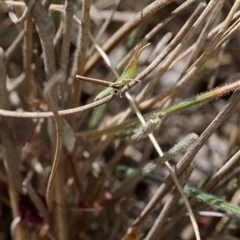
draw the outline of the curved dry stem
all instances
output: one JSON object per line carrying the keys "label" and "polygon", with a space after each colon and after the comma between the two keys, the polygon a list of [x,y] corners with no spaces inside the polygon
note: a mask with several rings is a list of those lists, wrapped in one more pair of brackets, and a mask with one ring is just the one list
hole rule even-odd
{"label": "curved dry stem", "polygon": [[34,6],[36,2],[36,0],[30,0],[30,1],[23,13],[22,16],[18,19],[15,13],[14,14],[14,10],[13,6],[10,6],[9,9],[9,17],[14,24],[16,24],[24,22],[26,20]]}
{"label": "curved dry stem", "polygon": [[[10,111],[2,109],[0,109],[0,116],[7,117],[26,118],[47,118],[52,117],[54,116],[53,112],[22,112]],[[115,93],[112,94],[107,97],[83,106],[58,111],[58,114],[61,116],[79,113],[96,107],[105,103],[112,99],[114,97]]]}
{"label": "curved dry stem", "polygon": [[56,176],[57,170],[59,163],[61,155],[62,145],[62,124],[60,116],[58,112],[51,94],[52,89],[58,85],[61,81],[63,72],[60,70],[53,75],[47,84],[45,88],[43,93],[44,97],[53,113],[56,131],[56,143],[54,157],[53,161],[52,168],[49,179],[46,192],[46,200],[50,211],[52,210],[51,193],[55,176]]}

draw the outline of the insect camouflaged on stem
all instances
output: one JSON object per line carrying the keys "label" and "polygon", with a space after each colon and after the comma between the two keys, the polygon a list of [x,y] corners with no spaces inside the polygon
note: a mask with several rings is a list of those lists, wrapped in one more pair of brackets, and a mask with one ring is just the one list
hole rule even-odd
{"label": "insect camouflaged on stem", "polygon": [[87,78],[82,76],[76,75],[76,77],[82,80],[88,81],[101,84],[104,85],[108,85],[109,87],[104,90],[97,95],[94,101],[101,99],[110,95],[116,91],[120,94],[121,92],[121,88],[127,84],[128,82],[132,81],[135,75],[137,66],[137,62],[140,55],[143,50],[151,44],[149,43],[143,46],[142,46],[141,42],[139,45],[138,43],[137,49],[134,55],[125,69],[119,78],[113,83],[109,83],[109,82],[98,79]]}

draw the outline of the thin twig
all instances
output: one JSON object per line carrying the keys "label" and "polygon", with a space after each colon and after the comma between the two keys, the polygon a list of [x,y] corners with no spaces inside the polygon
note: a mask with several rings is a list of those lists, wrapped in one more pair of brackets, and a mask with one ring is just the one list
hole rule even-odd
{"label": "thin twig", "polygon": [[[33,94],[32,74],[31,64],[32,62],[32,58],[33,34],[33,21],[31,16],[29,16],[26,20],[24,24],[24,28],[25,32],[23,44],[23,61],[25,77],[24,82],[27,84],[25,85],[24,86],[24,90],[26,94],[25,97],[27,98],[34,97]],[[31,95],[32,93],[32,97]]]}
{"label": "thin twig", "polygon": [[72,30],[72,23],[73,11],[72,0],[66,0],[65,3],[65,10],[63,22],[64,22],[63,27],[63,37],[61,51],[61,68],[63,71],[65,76],[66,76],[69,59],[69,52],[70,42]]}
{"label": "thin twig", "polygon": [[63,187],[65,183],[64,178],[64,173],[65,169],[64,165],[65,165],[64,161],[60,161],[59,164],[56,174],[54,191],[56,203],[57,203],[55,207],[54,208],[56,215],[56,223],[58,231],[57,230],[57,235],[59,240],[67,240],[69,239],[69,235],[67,232],[68,225],[67,224],[68,222],[66,216],[66,208],[62,207],[66,205],[66,198],[65,194],[64,187]]}
{"label": "thin twig", "polygon": [[[6,84],[7,80],[7,57],[4,50],[0,46],[0,89],[1,93],[0,100],[0,108],[4,109],[8,109],[9,107],[9,102],[8,97]],[[2,120],[3,119],[0,119],[0,124]]]}
{"label": "thin twig", "polygon": [[[61,29],[63,40],[62,38],[61,53],[60,68],[62,69],[63,77],[62,75],[63,81],[63,83],[60,87],[59,85],[60,89],[61,106],[64,106],[64,96],[66,91],[63,90],[65,89],[67,82],[67,73],[69,61],[70,49],[70,43],[72,31],[73,11],[72,0],[66,0],[65,2],[64,17],[60,27],[58,28]],[[60,36],[60,30],[58,32]]]}
{"label": "thin twig", "polygon": [[[82,4],[82,21],[81,28],[79,34],[78,49],[76,50],[78,55],[77,56],[77,65],[78,63],[77,69],[77,73],[76,71],[74,75],[75,77],[76,73],[79,75],[83,75],[86,62],[86,54],[88,43],[88,34],[89,28],[90,14],[90,10],[91,0],[84,0]],[[74,83],[74,92],[72,96],[71,97],[71,106],[75,107],[79,105],[79,101],[81,97],[82,83],[83,82],[78,81]],[[72,116],[70,121],[73,128],[74,130],[75,126],[75,116]]]}
{"label": "thin twig", "polygon": [[[55,115],[51,112],[19,112],[0,109],[0,116],[8,117],[25,118],[47,118],[52,117]],[[110,95],[107,97],[83,106],[78,107],[70,109],[62,110],[58,111],[59,115],[64,116],[62,115],[66,115],[78,113],[82,112],[86,110],[94,108],[107,102],[114,97],[115,93],[111,95]]]}
{"label": "thin twig", "polygon": [[204,187],[203,190],[207,192],[213,189],[213,187],[217,185],[223,177],[230,173],[236,168],[239,163],[240,159],[240,149],[239,149],[217,172],[214,175]]}
{"label": "thin twig", "polygon": [[98,84],[109,87],[109,86],[113,83],[105,80],[93,78],[86,77],[84,76],[76,75],[76,78],[83,81],[87,81],[89,82]]}
{"label": "thin twig", "polygon": [[[120,0],[116,0],[114,6],[111,11],[111,13],[104,23],[102,25],[95,39],[95,42],[98,43],[99,39],[102,37],[103,33],[104,33],[111,22],[117,8],[120,2]],[[94,44],[90,50],[89,49],[87,56],[88,54],[88,57],[92,55],[94,52],[94,46],[95,48]]]}

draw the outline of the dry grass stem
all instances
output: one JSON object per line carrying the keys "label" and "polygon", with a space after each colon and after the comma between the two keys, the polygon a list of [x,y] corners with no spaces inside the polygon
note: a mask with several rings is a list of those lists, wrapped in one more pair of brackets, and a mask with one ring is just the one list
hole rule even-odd
{"label": "dry grass stem", "polygon": [[238,240],[240,208],[237,199],[239,186],[240,113],[239,109],[240,95],[240,53],[240,0],[178,1],[169,0],[143,1],[95,1],[85,0],[81,2],[69,0],[54,5],[51,0],[1,1],[0,16],[1,27],[0,36],[0,216],[5,219],[1,224],[0,234],[3,239],[58,239],[119,240],[164,239],[168,240],[183,239],[211,239],[220,238]]}

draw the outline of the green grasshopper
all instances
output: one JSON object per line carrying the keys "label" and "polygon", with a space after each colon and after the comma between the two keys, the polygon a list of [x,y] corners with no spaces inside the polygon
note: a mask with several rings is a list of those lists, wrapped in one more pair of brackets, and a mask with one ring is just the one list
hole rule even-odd
{"label": "green grasshopper", "polygon": [[143,46],[142,47],[141,42],[138,46],[136,51],[134,55],[125,69],[119,78],[113,83],[109,83],[109,82],[98,79],[87,78],[79,75],[76,75],[76,77],[82,80],[98,83],[109,86],[109,87],[99,93],[96,97],[94,101],[101,99],[110,95],[116,91],[119,93],[120,92],[122,87],[124,86],[134,78],[136,72],[137,64],[138,59],[141,53],[146,47],[150,45],[150,43],[147,44]]}

